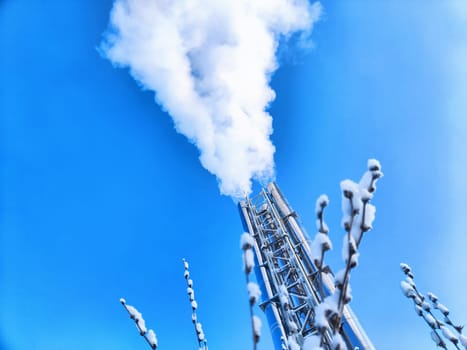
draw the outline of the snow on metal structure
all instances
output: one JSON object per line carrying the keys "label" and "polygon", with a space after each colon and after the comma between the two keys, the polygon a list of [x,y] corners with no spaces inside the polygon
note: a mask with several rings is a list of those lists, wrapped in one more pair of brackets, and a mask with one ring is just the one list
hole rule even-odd
{"label": "snow on metal structure", "polygon": [[[260,306],[265,311],[276,350],[288,349],[288,339],[297,339],[302,344],[306,337],[319,333],[314,323],[314,308],[335,290],[333,278],[326,274],[321,274],[321,279],[313,260],[310,244],[310,240],[300,226],[296,212],[291,209],[275,183],[270,183],[256,198],[247,198],[239,203],[239,207],[245,231],[249,232],[254,239],[254,246],[256,263],[255,272],[262,292],[263,302]],[[344,309],[342,322],[341,335],[348,349],[371,350],[375,349],[348,304]],[[326,337],[327,350],[331,341],[330,335]]]}

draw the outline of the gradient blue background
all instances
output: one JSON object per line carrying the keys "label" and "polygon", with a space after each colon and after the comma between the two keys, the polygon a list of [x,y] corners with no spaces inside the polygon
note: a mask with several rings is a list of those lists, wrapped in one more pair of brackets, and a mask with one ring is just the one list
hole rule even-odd
{"label": "gradient blue background", "polygon": [[[233,200],[219,195],[215,178],[199,166],[197,149],[174,131],[170,118],[154,102],[153,93],[141,90],[125,70],[115,69],[97,51],[113,1],[4,0],[0,2],[0,105],[1,127],[0,168],[0,348],[7,350],[143,349],[147,347],[118,302],[121,296],[139,309],[158,336],[161,349],[196,349],[181,259],[189,259],[202,321],[211,349],[251,349],[247,299],[238,240],[243,229]],[[453,312],[453,319],[467,323],[467,183],[467,7],[463,1],[353,1],[335,3],[323,1],[324,13],[313,34],[314,50],[282,59],[282,65],[271,81],[278,96],[269,109],[274,118],[277,182],[300,217],[310,235],[314,235],[314,201],[323,191],[332,199],[327,217],[335,249],[327,258],[333,269],[339,269],[341,236],[339,181],[346,178],[359,179],[369,157],[379,158],[385,172],[374,201],[378,209],[374,230],[362,242],[360,266],[352,275],[353,309],[378,349],[434,349],[426,324],[415,315],[411,303],[400,294],[400,261],[412,264],[420,290],[435,292]],[[259,350],[273,349],[266,326]]]}

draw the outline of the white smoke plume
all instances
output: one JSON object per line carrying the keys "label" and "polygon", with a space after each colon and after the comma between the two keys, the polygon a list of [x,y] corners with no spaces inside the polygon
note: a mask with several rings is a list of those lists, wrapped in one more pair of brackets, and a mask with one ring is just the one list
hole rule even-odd
{"label": "white smoke plume", "polygon": [[172,116],[177,131],[183,134],[199,148],[201,165],[218,178],[221,193],[238,199],[251,193],[252,178],[263,182],[274,177],[274,147],[269,138],[272,133],[272,118],[265,110],[276,95],[269,85],[271,74],[279,67],[275,56],[280,40],[289,38],[294,34],[306,38],[321,14],[321,6],[318,2],[311,5],[305,0],[116,0],[110,16],[110,26],[101,47],[103,54],[117,66],[128,67],[132,76],[146,88],[155,92],[156,100]]}

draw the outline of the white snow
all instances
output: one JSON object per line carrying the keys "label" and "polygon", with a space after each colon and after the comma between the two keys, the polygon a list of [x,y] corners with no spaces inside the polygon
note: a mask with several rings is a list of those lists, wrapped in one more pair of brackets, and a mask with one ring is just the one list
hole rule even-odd
{"label": "white snow", "polygon": [[[350,200],[347,197],[343,196],[342,197],[341,204],[342,212],[344,217],[353,215],[352,214],[352,209]],[[341,184],[342,186],[342,183]]]}
{"label": "white snow", "polygon": [[244,252],[244,265],[245,271],[246,273],[250,273],[254,267],[255,266],[254,259],[254,255],[252,249],[246,249]]}
{"label": "white snow", "polygon": [[437,303],[438,299],[438,297],[434,294],[430,292],[426,294],[428,295],[428,297],[433,303]]}
{"label": "white snow", "polygon": [[344,194],[353,196],[354,195],[359,192],[359,188],[357,184],[353,181],[349,179],[347,179],[342,181],[341,180],[340,185],[341,191],[345,193]]}
{"label": "white snow", "polygon": [[315,212],[317,215],[322,212],[325,207],[329,204],[329,199],[327,195],[325,194],[321,194],[323,195],[320,195],[316,202],[315,207]]}
{"label": "white snow", "polygon": [[400,286],[404,295],[409,298],[413,297],[415,296],[415,292],[413,288],[410,284],[405,281],[401,281],[400,284]]}
{"label": "white snow", "polygon": [[367,203],[365,207],[364,219],[363,226],[364,227],[367,229],[372,229],[373,222],[375,218],[376,208],[375,206],[369,203]]}
{"label": "white snow", "polygon": [[329,228],[325,221],[323,220],[317,219],[316,222],[316,227],[319,232],[323,233],[327,233],[329,232]]}
{"label": "white snow", "polygon": [[404,263],[400,263],[400,266],[404,273],[409,272],[411,272],[411,268],[408,264]]}
{"label": "white snow", "polygon": [[349,240],[346,234],[344,237],[342,251],[342,257],[345,263],[347,264],[349,259],[349,255],[351,254],[351,260],[350,264],[353,268],[354,267],[358,265],[358,261],[359,253],[357,252],[356,243],[354,238],[351,234]]}
{"label": "white snow", "polygon": [[380,162],[376,159],[369,159],[367,163],[369,171],[379,171],[381,170],[381,166]]}
{"label": "white snow", "polygon": [[[379,179],[383,177],[384,175],[384,173],[380,171],[373,171],[373,176],[375,179]],[[375,181],[373,188],[373,190],[376,190],[376,186],[375,183],[376,183]]]}
{"label": "white snow", "polygon": [[371,187],[372,180],[373,176],[371,171],[366,171],[363,175],[359,182],[359,186],[360,188],[365,190],[369,193],[368,191]]}
{"label": "white snow", "polygon": [[[341,222],[341,227],[347,230],[350,225],[352,221],[352,216],[350,215],[346,215],[344,212]],[[348,200],[344,201],[343,199],[342,203],[344,204],[344,202],[348,202]],[[349,207],[350,209],[350,204]]]}
{"label": "white snow", "polygon": [[261,335],[261,326],[262,328],[261,320],[255,315],[253,315],[252,319],[253,325],[253,329],[255,337],[259,338]]}
{"label": "white snow", "polygon": [[147,331],[146,325],[141,313],[133,306],[126,304],[126,302],[123,298],[119,301],[123,304],[130,316],[135,322],[137,327],[140,332],[141,335],[144,335]]}
{"label": "white snow", "polygon": [[353,222],[350,234],[351,234],[355,241],[355,242],[359,242],[363,233],[362,229],[361,228],[361,218],[360,220],[356,220]]}
{"label": "white snow", "polygon": [[289,305],[289,294],[287,289],[286,286],[282,284],[282,285],[279,286],[279,299],[282,306],[285,307],[288,305]]}
{"label": "white snow", "polygon": [[460,334],[459,337],[460,342],[465,349],[467,350],[467,337],[462,334]]}
{"label": "white snow", "polygon": [[323,350],[323,349],[320,345],[321,338],[320,335],[312,335],[305,338],[301,350]]}
{"label": "white snow", "polygon": [[192,288],[188,287],[187,290],[187,294],[189,295],[190,301],[194,301],[195,300],[194,291]]}
{"label": "white snow", "polygon": [[348,284],[346,290],[345,300],[345,304],[349,303],[352,299],[352,293],[351,295],[352,289],[350,284]]}
{"label": "white snow", "polygon": [[363,205],[362,199],[361,201],[360,191],[357,192],[357,193],[353,195],[352,200],[352,207],[354,212],[359,213],[360,213]]}
{"label": "white snow", "polygon": [[288,337],[288,346],[289,350],[300,350],[300,347],[296,341],[293,336],[289,336],[291,337]]}
{"label": "white snow", "polygon": [[440,328],[444,337],[454,343],[456,343],[459,341],[458,339],[451,331],[448,327],[441,325]]}
{"label": "white snow", "polygon": [[148,341],[153,349],[156,349],[158,345],[157,337],[156,336],[155,332],[151,329],[150,328],[146,335]]}
{"label": "white snow", "polygon": [[368,191],[367,189],[360,187],[360,195],[361,199],[364,203],[370,201],[372,199],[373,195],[373,194]]}
{"label": "white snow", "polygon": [[249,282],[247,285],[248,292],[250,300],[250,303],[253,305],[257,302],[261,294],[261,292],[259,287],[256,283],[252,282]]}
{"label": "white snow", "polygon": [[338,302],[341,291],[340,289],[335,289],[333,293],[327,297],[325,299],[323,303],[326,303],[326,306],[332,313],[337,314],[338,312]]}
{"label": "white snow", "polygon": [[247,232],[244,232],[241,236],[240,245],[242,250],[245,250],[254,246],[254,240],[252,236]]}
{"label": "white snow", "polygon": [[322,227],[319,228],[319,231],[320,229],[322,233],[327,233],[329,232],[329,228],[325,221],[323,219],[322,223]]}
{"label": "white snow", "polygon": [[327,234],[321,233],[317,233],[311,245],[311,251],[313,260],[314,259],[315,263],[319,263],[322,259],[323,254],[328,250],[332,249],[332,243]]}
{"label": "white snow", "polygon": [[427,301],[422,301],[421,307],[425,310],[428,311],[430,311],[431,307],[430,307],[429,303],[425,302]]}
{"label": "white snow", "polygon": [[131,318],[135,320],[135,321],[142,317],[141,313],[134,307],[130,305],[126,304],[125,303],[126,308],[129,313]]}
{"label": "white snow", "polygon": [[267,210],[268,206],[268,205],[267,203],[263,203],[260,207],[259,211],[258,212],[260,213]]}
{"label": "white snow", "polygon": [[435,318],[430,314],[426,313],[421,314],[429,326],[433,329],[439,328],[439,325]]}
{"label": "white snow", "polygon": [[147,330],[145,322],[140,313],[140,316],[137,320],[136,318],[137,327],[140,331],[140,334],[143,335],[147,333]]}
{"label": "white snow", "polygon": [[416,289],[416,285],[412,278],[408,276],[405,279],[405,280],[409,285],[413,287],[413,289]]}
{"label": "white snow", "polygon": [[400,263],[400,267],[404,274],[411,278],[413,278],[413,275],[411,271],[411,268],[408,264],[404,263]]}
{"label": "white snow", "polygon": [[329,329],[329,324],[328,320],[326,316],[327,311],[331,309],[330,305],[325,301],[322,302],[315,307],[315,324],[317,328],[321,330],[325,330]]}
{"label": "white snow", "polygon": [[338,332],[337,334],[333,334],[331,345],[331,349],[334,350],[347,350],[347,348],[344,341],[342,337]]}
{"label": "white snow", "polygon": [[289,331],[293,333],[297,333],[298,331],[299,330],[297,325],[296,322],[292,321],[290,321],[289,324]]}
{"label": "white snow", "polygon": [[442,346],[440,345],[444,342],[443,341],[439,335],[438,333],[433,330],[432,330],[430,334],[432,339],[435,343],[438,346]]}
{"label": "white snow", "polygon": [[341,269],[336,273],[334,278],[336,287],[339,285],[343,285],[344,281],[345,273],[345,269]]}
{"label": "white snow", "polygon": [[[346,179],[341,182],[340,185],[342,193],[342,209],[344,216],[348,215],[352,215],[352,210],[358,212],[360,211],[362,204],[359,187],[353,180]],[[351,207],[347,204],[344,203],[351,201]]]}
{"label": "white snow", "polygon": [[449,315],[450,312],[448,308],[444,305],[440,303],[436,303],[435,306],[436,310],[437,309],[445,316]]}
{"label": "white snow", "polygon": [[322,233],[318,233],[315,237],[315,240],[313,241],[317,241],[317,243],[322,251],[324,252],[332,249],[332,243],[327,234]]}
{"label": "white snow", "polygon": [[200,342],[204,340],[204,336],[203,327],[201,324],[202,323],[197,322],[199,323],[196,323],[196,333],[198,336],[198,341],[200,341]]}
{"label": "white snow", "polygon": [[415,304],[414,303],[414,307],[416,312],[418,316],[422,316],[423,312],[423,309],[419,306]]}

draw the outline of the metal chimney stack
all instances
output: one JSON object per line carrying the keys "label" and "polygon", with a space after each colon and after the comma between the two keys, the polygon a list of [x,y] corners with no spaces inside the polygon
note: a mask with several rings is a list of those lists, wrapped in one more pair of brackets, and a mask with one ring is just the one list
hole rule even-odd
{"label": "metal chimney stack", "polygon": [[[270,183],[256,198],[249,198],[239,203],[239,207],[245,231],[249,232],[254,239],[254,246],[256,262],[255,273],[262,292],[263,300],[261,307],[266,314],[276,350],[287,349],[286,340],[292,334],[296,334],[300,345],[305,338],[318,332],[314,325],[314,307],[335,289],[333,279],[324,273],[320,278],[312,259],[309,238],[299,224],[296,212],[291,209],[275,183]],[[341,332],[348,349],[371,350],[375,349],[349,306],[345,306]],[[329,337],[324,345],[324,349],[330,349],[330,342]],[[281,292],[285,287],[287,291],[285,294]],[[289,300],[284,304],[284,296]]]}

